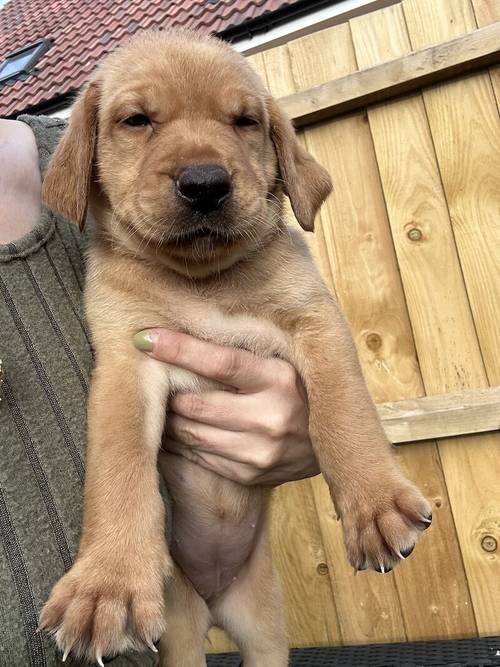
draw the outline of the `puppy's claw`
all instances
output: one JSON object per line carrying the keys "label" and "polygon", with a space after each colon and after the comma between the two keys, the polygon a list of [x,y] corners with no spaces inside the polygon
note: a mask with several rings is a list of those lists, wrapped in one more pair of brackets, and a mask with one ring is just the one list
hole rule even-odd
{"label": "puppy's claw", "polygon": [[409,547],[403,551],[401,553],[401,557],[404,559],[408,558],[413,551],[415,547],[415,545],[411,545],[413,546]]}
{"label": "puppy's claw", "polygon": [[97,663],[100,667],[104,667],[104,662],[103,664],[102,656],[99,654],[97,654],[96,657],[96,661]]}
{"label": "puppy's claw", "polygon": [[384,564],[379,564],[379,568],[375,568],[378,573],[385,574],[391,572],[393,568]]}
{"label": "puppy's claw", "polygon": [[158,649],[156,647],[150,639],[146,641],[147,645],[154,653],[158,653]]}
{"label": "puppy's claw", "polygon": [[395,550],[395,553],[398,558],[402,560],[405,560],[406,558],[399,550]]}
{"label": "puppy's claw", "polygon": [[62,662],[65,662],[69,654],[70,650],[71,649],[65,649],[62,659]]}

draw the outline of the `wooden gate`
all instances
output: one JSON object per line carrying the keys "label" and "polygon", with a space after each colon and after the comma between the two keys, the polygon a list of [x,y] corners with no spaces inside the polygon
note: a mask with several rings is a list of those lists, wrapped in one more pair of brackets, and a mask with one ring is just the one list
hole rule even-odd
{"label": "wooden gate", "polygon": [[[477,391],[500,384],[500,68],[492,65],[500,60],[500,0],[406,0],[393,6],[249,57],[298,126],[305,145],[332,174],[335,190],[322,211],[311,246],[324,277],[350,321],[369,388],[377,403],[473,390],[470,394],[386,406],[380,410],[393,441],[419,440],[396,448],[401,465],[434,504],[434,523],[411,557],[388,575],[353,572],[346,560],[341,534],[325,484],[318,478],[278,488],[274,505],[273,538],[275,559],[282,578],[291,645],[346,644],[500,634],[500,433],[499,390]],[[211,650],[226,650],[231,645],[215,630],[211,636]]]}

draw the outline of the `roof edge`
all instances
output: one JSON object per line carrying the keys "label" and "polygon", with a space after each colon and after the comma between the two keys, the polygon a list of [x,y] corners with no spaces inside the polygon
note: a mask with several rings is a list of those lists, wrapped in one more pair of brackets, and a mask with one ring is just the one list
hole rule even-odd
{"label": "roof edge", "polygon": [[216,33],[218,37],[232,43],[240,39],[249,38],[260,32],[265,32],[292,19],[299,18],[319,9],[336,4],[340,1],[338,0],[301,0],[291,5],[288,4],[274,11],[265,13],[261,15]]}

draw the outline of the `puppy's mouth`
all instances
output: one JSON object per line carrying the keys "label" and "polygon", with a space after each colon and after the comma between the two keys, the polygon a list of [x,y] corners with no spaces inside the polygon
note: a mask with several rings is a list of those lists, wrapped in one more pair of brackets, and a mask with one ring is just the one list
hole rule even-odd
{"label": "puppy's mouth", "polygon": [[234,234],[230,233],[227,229],[223,229],[215,225],[200,224],[195,226],[184,229],[178,232],[170,238],[170,244],[179,247],[185,247],[196,244],[225,245],[231,245],[234,241]]}

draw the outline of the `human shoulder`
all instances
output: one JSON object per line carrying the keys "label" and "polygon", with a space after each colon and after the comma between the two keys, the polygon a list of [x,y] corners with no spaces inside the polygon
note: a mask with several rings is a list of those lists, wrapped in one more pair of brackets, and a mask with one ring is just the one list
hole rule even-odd
{"label": "human shoulder", "polygon": [[39,115],[26,115],[22,114],[16,119],[30,126],[35,138],[38,147],[40,167],[43,176],[51,156],[55,149],[67,124],[66,120],[61,118]]}

